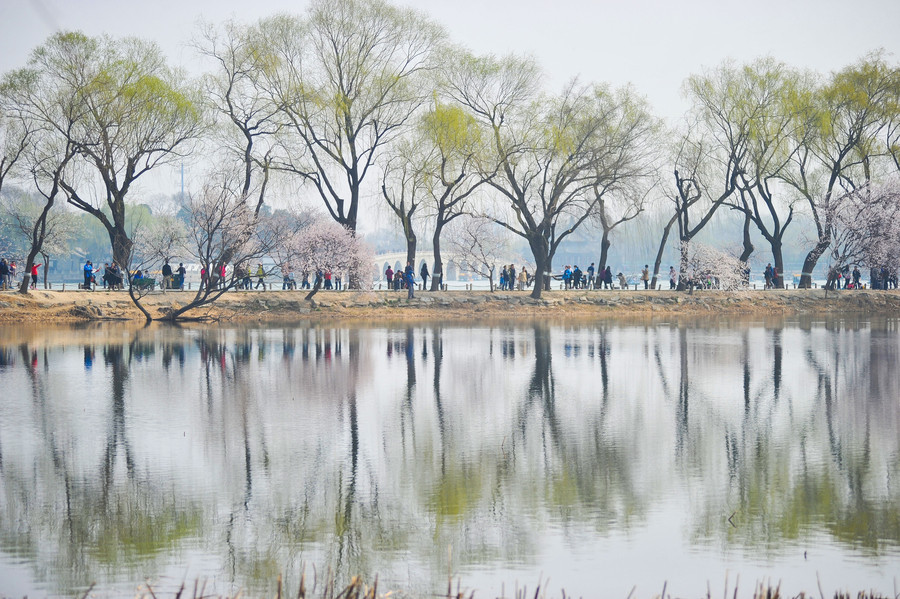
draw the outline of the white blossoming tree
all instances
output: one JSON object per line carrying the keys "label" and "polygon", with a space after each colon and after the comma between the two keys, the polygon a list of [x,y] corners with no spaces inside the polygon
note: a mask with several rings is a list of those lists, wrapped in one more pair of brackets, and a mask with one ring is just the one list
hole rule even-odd
{"label": "white blossoming tree", "polygon": [[[308,272],[315,276],[316,273],[329,271],[333,273],[368,273],[373,259],[372,249],[350,230],[334,221],[320,217],[298,232],[282,245],[281,251],[285,254],[291,265],[303,272]],[[323,277],[316,276],[314,286],[305,297],[308,301],[320,290]],[[361,275],[359,282],[360,288],[369,288],[372,281]]]}
{"label": "white blossoming tree", "polygon": [[687,278],[687,285],[691,288],[714,288],[724,290],[738,290],[747,286],[747,265],[738,258],[724,251],[702,243],[689,243],[682,246],[682,256],[687,256],[687,270],[681,275]]}
{"label": "white blossoming tree", "polygon": [[895,273],[900,259],[900,178],[894,177],[882,183],[865,185],[845,195],[840,202],[836,202],[834,211],[829,278],[844,267],[857,266],[875,269],[885,268]]}

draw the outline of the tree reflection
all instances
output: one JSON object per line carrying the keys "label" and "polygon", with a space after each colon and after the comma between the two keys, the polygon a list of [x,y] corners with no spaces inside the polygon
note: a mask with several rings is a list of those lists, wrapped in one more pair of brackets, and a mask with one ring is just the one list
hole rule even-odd
{"label": "tree reflection", "polygon": [[[614,547],[619,535],[654,521],[649,515],[685,504],[685,547],[732,544],[755,556],[829,535],[835,542],[879,555],[900,545],[899,439],[900,409],[889,393],[900,356],[896,331],[839,325],[767,326],[755,324],[627,326],[608,323],[561,327],[538,322],[527,326],[352,328],[317,326],[271,330],[246,328],[148,329],[101,344],[87,331],[76,345],[0,344],[0,384],[10,391],[0,421],[0,505],[0,545],[5,555],[28,556],[36,579],[51,580],[66,594],[96,577],[133,582],[159,565],[193,552],[251,594],[271,594],[279,570],[295,589],[301,562],[328,568],[341,580],[357,573],[394,581],[415,580],[425,594],[446,578],[448,548],[452,546],[453,567],[539,563],[548,536],[576,552],[599,543]],[[73,400],[58,393],[74,370],[80,376]],[[39,551],[49,537],[59,550]]]}

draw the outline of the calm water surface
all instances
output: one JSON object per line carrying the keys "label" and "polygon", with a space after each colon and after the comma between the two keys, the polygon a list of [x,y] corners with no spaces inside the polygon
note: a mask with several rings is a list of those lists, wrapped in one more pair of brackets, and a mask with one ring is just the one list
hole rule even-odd
{"label": "calm water surface", "polygon": [[827,321],[505,324],[259,328],[0,328],[0,596],[75,596],[96,581],[99,596],[134,595],[136,585],[149,578],[158,592],[174,594],[182,581],[206,580],[206,592],[272,596],[280,572],[291,596],[304,566],[309,579],[331,569],[341,582],[358,573],[389,588],[424,596],[446,589],[448,572],[482,598],[541,583],[555,594],[625,597],[636,584],[635,597],[658,595],[665,581],[672,595],[699,597],[739,578],[746,595],[756,582],[770,580],[789,593],[816,591],[875,589],[893,595],[900,575],[900,330],[897,320]]}

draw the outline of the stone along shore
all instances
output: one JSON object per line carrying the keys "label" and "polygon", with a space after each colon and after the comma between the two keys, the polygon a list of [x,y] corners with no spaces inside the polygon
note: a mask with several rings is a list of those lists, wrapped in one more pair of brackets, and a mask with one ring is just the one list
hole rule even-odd
{"label": "stone along shore", "polygon": [[[231,322],[276,322],[342,320],[462,320],[474,318],[587,318],[635,315],[838,315],[842,314],[900,316],[900,293],[893,291],[830,291],[800,290],[696,291],[692,293],[668,291],[595,291],[578,290],[545,292],[540,300],[533,300],[528,292],[450,291],[442,292],[417,292],[414,299],[406,300],[406,292],[376,291],[319,292],[308,302],[299,291],[252,291],[228,292],[215,303],[186,313],[188,317]],[[12,290],[0,293],[0,323],[45,323],[102,320],[142,321],[143,317],[125,292],[35,290],[24,296]],[[174,308],[185,305],[193,296],[192,292],[154,291],[141,300],[155,318],[162,318]]]}

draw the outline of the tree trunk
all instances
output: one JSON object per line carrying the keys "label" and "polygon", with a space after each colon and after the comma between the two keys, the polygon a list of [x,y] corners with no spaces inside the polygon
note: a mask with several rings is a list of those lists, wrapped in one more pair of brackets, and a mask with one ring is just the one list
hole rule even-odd
{"label": "tree trunk", "polygon": [[550,266],[545,256],[536,254],[534,255],[536,266],[535,285],[530,297],[534,299],[540,299],[543,288],[549,285],[547,282],[549,275],[544,273],[549,273]]}
{"label": "tree trunk", "polygon": [[744,264],[744,283],[749,286],[749,280],[750,270],[748,262],[750,257],[755,249],[752,243],[750,232],[750,219],[745,213],[745,218],[743,230],[743,249],[739,259],[742,264]]}
{"label": "tree trunk", "polygon": [[43,275],[43,287],[45,290],[48,289],[48,274],[49,256],[42,251],[40,252],[43,262],[44,266]]}
{"label": "tree trunk", "polygon": [[433,236],[433,267],[431,287],[430,291],[439,291],[442,278],[442,260],[440,246],[440,237],[443,225],[438,221],[435,226],[435,230]]}
{"label": "tree trunk", "polygon": [[[685,276],[688,271],[689,259],[689,245],[690,239],[682,237],[679,242],[679,281],[676,288],[679,291],[683,291],[688,284]],[[693,286],[691,285],[691,293],[693,290]]]}
{"label": "tree trunk", "polygon": [[752,243],[750,232],[751,219],[745,214],[743,230],[743,249],[739,259],[741,262],[746,263],[749,259],[755,249]]}
{"label": "tree trunk", "polygon": [[540,299],[542,290],[549,290],[552,264],[552,255],[548,246],[547,241],[542,237],[536,236],[528,239],[533,256],[535,260],[536,270],[535,287],[531,294],[532,299]]}
{"label": "tree trunk", "polygon": [[609,240],[609,231],[604,229],[601,239],[601,247],[600,258],[598,264],[598,272],[601,273],[605,271],[607,264],[606,264],[608,256],[608,250],[611,244]]}
{"label": "tree trunk", "polygon": [[801,288],[808,289],[812,287],[812,283],[811,279],[813,270],[816,266],[819,259],[825,252],[829,246],[831,241],[830,238],[826,240],[820,239],[815,246],[807,255],[804,261],[799,286]]}
{"label": "tree trunk", "polygon": [[662,236],[654,264],[654,268],[651,283],[651,288],[656,290],[660,265],[662,260],[662,256],[665,250],[668,236],[672,227],[677,220],[678,214],[675,213],[664,228]]}
{"label": "tree trunk", "polygon": [[305,296],[304,300],[311,300],[316,293],[321,287],[321,278],[316,277],[316,281],[309,293]]}
{"label": "tree trunk", "polygon": [[[123,276],[128,283],[128,292],[133,304],[141,311],[145,318],[145,323],[150,324],[153,319],[149,312],[142,304],[139,297],[135,295],[135,289],[132,283],[131,275],[127,268],[123,272]],[[174,314],[170,317],[174,320]]]}
{"label": "tree trunk", "polygon": [[[29,285],[31,281],[31,273],[35,257],[40,253],[45,239],[46,229],[46,221],[50,210],[54,203],[55,190],[52,196],[48,197],[44,207],[41,213],[35,222],[32,232],[32,244],[26,259],[23,281],[19,289],[19,293],[23,294],[27,294]],[[45,287],[46,285],[46,274],[47,266],[45,262],[44,266],[45,278]]]}
{"label": "tree trunk", "polygon": [[123,228],[116,227],[109,231],[110,240],[112,245],[113,256],[113,260],[123,271],[123,273],[129,269],[133,245],[133,241],[128,236]]}
{"label": "tree trunk", "polygon": [[413,266],[414,273],[417,271],[416,264],[416,255],[417,239],[415,234],[410,232],[406,237],[407,245],[407,262]]}
{"label": "tree trunk", "polygon": [[785,278],[783,258],[782,247],[781,240],[771,242],[773,258],[778,275],[777,280],[773,283],[775,288],[785,289]]}
{"label": "tree trunk", "polygon": [[33,247],[27,256],[25,266],[23,272],[23,280],[19,288],[19,293],[27,295],[30,283],[31,283],[31,271],[35,258],[38,253]]}

